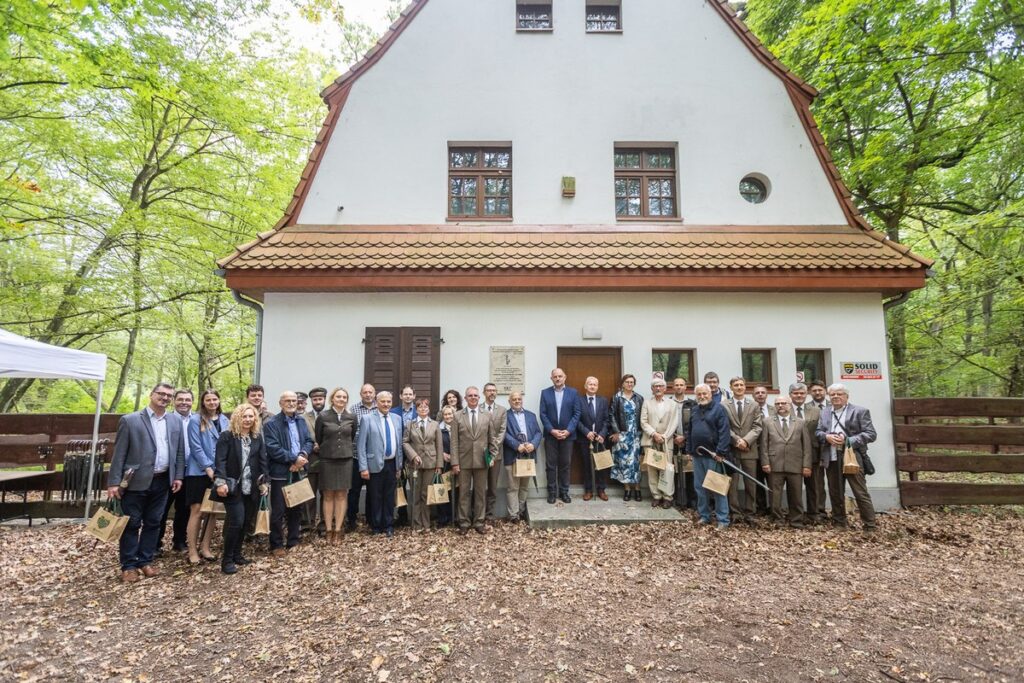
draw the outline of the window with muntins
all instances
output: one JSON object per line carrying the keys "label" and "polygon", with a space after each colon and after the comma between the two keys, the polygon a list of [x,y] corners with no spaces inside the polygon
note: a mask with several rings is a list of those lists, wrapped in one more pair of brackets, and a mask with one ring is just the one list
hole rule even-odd
{"label": "window with muntins", "polygon": [[622,31],[621,16],[621,5],[617,2],[594,2],[586,4],[586,30],[589,33],[618,32]]}
{"label": "window with muntins", "polygon": [[753,387],[760,384],[770,389],[776,388],[773,375],[773,349],[745,349],[741,351],[742,365],[742,374],[748,387]]}
{"label": "window with muntins", "polygon": [[449,176],[448,215],[450,219],[470,218],[475,219],[510,219],[512,215],[512,151],[510,147],[459,147],[449,147]]}
{"label": "window with muntins", "polygon": [[694,357],[695,353],[693,349],[652,349],[652,367],[654,371],[664,373],[664,378],[670,388],[674,378],[684,378],[687,382],[688,387],[692,389],[695,384],[695,366]]}
{"label": "window with muntins", "polygon": [[616,147],[614,153],[615,175],[615,214],[619,219],[639,218],[676,218],[678,214],[675,150],[671,148],[636,148]]}
{"label": "window with muntins", "polygon": [[518,2],[516,7],[517,11],[517,31],[551,31],[553,28],[553,22],[552,3],[528,3]]}

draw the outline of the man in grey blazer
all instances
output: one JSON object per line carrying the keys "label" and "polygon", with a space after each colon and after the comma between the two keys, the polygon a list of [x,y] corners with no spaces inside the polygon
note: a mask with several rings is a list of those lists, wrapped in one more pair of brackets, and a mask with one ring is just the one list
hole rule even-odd
{"label": "man in grey blazer", "polygon": [[[836,383],[828,387],[829,405],[821,413],[815,435],[822,446],[820,463],[825,467],[832,510],[833,523],[837,526],[844,527],[848,526],[845,507],[845,488],[848,483],[854,495],[866,533],[876,528],[876,518],[872,500],[868,491],[863,470],[863,456],[867,454],[868,445],[878,437],[873,426],[870,413],[866,408],[849,403],[848,389],[844,385]],[[861,469],[857,474],[843,474],[843,454],[847,439],[854,450]]]}
{"label": "man in grey blazer", "polygon": [[397,477],[403,466],[403,419],[401,415],[390,412],[393,400],[391,392],[383,391],[376,394],[377,409],[360,418],[356,443],[359,471],[362,479],[368,481],[368,498],[372,509],[368,512],[373,534],[386,534],[389,539],[394,535],[394,517],[396,502]]}
{"label": "man in grey blazer", "polygon": [[123,582],[137,582],[141,574],[147,577],[157,576],[160,570],[152,565],[160,539],[161,522],[169,495],[180,490],[185,469],[185,437],[182,421],[166,411],[174,395],[174,386],[161,382],[151,390],[149,405],[141,411],[124,415],[119,421],[108,479],[108,496],[120,499],[123,511],[129,521],[120,539],[119,556]]}
{"label": "man in grey blazer", "polygon": [[492,383],[486,383],[483,388],[484,401],[480,406],[481,412],[489,415],[493,423],[492,436],[492,442],[490,449],[493,459],[492,465],[488,469],[488,474],[486,496],[486,520],[490,522],[495,519],[495,507],[497,498],[499,478],[503,467],[502,462],[503,443],[507,427],[507,410],[496,403],[497,387]]}
{"label": "man in grey blazer", "polygon": [[[753,478],[757,477],[760,438],[762,430],[762,414],[756,403],[747,396],[745,380],[741,377],[735,377],[730,380],[732,395],[721,399],[721,405],[725,408],[730,424],[733,462],[741,466],[744,472]],[[745,483],[742,497],[738,490],[739,484],[743,479],[738,473],[732,472],[732,485],[728,494],[732,523],[743,521],[750,523],[756,510],[756,485]]]}
{"label": "man in grey blazer", "polygon": [[771,511],[777,522],[785,523],[786,519],[782,510],[782,488],[786,488],[790,526],[800,528],[804,526],[803,485],[803,478],[811,476],[811,442],[804,421],[792,416],[792,401],[788,396],[780,395],[775,399],[773,415],[763,424],[762,450],[760,457],[762,469],[769,477],[771,492]]}
{"label": "man in grey blazer", "polygon": [[488,533],[484,525],[486,508],[485,504],[488,470],[486,454],[493,447],[495,427],[489,415],[483,412],[479,404],[480,392],[478,388],[470,386],[465,391],[466,406],[456,414],[455,421],[451,431],[451,463],[453,472],[459,477],[459,507],[458,522],[461,534],[466,534],[471,526],[480,534]]}

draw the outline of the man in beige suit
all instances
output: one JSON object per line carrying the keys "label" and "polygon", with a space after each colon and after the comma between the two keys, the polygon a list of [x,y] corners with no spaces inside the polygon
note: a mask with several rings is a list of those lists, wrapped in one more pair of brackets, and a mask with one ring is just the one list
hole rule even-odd
{"label": "man in beige suit", "polygon": [[415,530],[430,530],[430,512],[427,503],[428,487],[433,481],[435,475],[440,475],[443,467],[443,438],[438,423],[430,418],[430,407],[428,399],[422,398],[415,402],[416,418],[407,424],[403,432],[403,448],[408,466],[415,474],[413,488],[413,508],[410,523]]}
{"label": "man in beige suit", "polygon": [[820,467],[820,447],[815,432],[821,411],[813,402],[807,400],[808,387],[803,383],[799,382],[789,385],[789,395],[793,407],[790,414],[804,421],[811,444],[811,476],[804,480],[806,495],[806,511],[805,522],[812,524],[819,524],[824,517],[826,493],[824,468]]}
{"label": "man in beige suit", "polygon": [[496,403],[497,387],[492,383],[486,383],[483,388],[484,403],[480,407],[482,412],[490,416],[493,423],[492,442],[490,449],[493,458],[491,466],[488,471],[486,498],[486,521],[493,521],[495,517],[495,506],[497,498],[499,477],[502,469],[502,462],[503,442],[507,427],[507,410]]}
{"label": "man in beige suit", "polygon": [[[741,377],[735,377],[730,380],[731,397],[721,399],[730,423],[733,462],[738,461],[744,472],[753,478],[757,477],[760,436],[762,431],[762,414],[758,407],[746,394],[745,380]],[[756,509],[756,486],[745,482],[742,503],[738,487],[742,477],[734,471],[729,494],[729,500],[732,522],[745,521],[749,524]]]}
{"label": "man in beige suit", "polygon": [[471,386],[467,388],[464,397],[467,405],[457,413],[451,433],[451,463],[453,472],[459,477],[459,514],[458,522],[461,534],[466,534],[471,526],[480,534],[486,534],[485,520],[488,465],[484,456],[493,443],[493,420],[480,409],[480,389]]}
{"label": "man in beige suit", "polygon": [[780,395],[775,399],[775,415],[764,424],[763,450],[760,459],[763,471],[769,475],[770,486],[772,490],[771,511],[777,521],[782,524],[785,520],[782,508],[782,487],[786,487],[790,526],[800,528],[804,527],[804,507],[802,503],[802,480],[811,475],[811,440],[804,421],[792,415],[792,401],[788,396]]}

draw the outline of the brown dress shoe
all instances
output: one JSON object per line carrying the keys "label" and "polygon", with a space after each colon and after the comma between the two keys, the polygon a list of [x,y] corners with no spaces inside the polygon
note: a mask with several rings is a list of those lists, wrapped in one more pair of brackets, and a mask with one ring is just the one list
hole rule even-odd
{"label": "brown dress shoe", "polygon": [[588,492],[585,492],[582,499],[585,501],[589,501],[593,498],[593,494],[591,492],[587,491]]}
{"label": "brown dress shoe", "polygon": [[608,497],[605,491],[599,491],[597,495],[600,500],[604,501],[608,501]]}
{"label": "brown dress shoe", "polygon": [[286,553],[285,548],[275,548],[272,552],[272,556],[276,558],[281,558],[285,557]]}
{"label": "brown dress shoe", "polygon": [[160,575],[160,571],[156,566],[148,565],[141,568],[141,572],[145,577],[150,578],[155,577]]}
{"label": "brown dress shoe", "polygon": [[666,509],[670,509],[672,506],[672,502],[668,499],[664,499],[662,502],[662,508]]}
{"label": "brown dress shoe", "polygon": [[122,572],[121,578],[124,583],[134,583],[139,581],[140,579],[139,571],[136,569],[127,569]]}

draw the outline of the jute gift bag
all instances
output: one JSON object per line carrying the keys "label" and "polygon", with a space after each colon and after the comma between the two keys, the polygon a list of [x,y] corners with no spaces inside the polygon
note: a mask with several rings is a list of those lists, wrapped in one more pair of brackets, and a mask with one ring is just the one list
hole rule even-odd
{"label": "jute gift bag", "polygon": [[86,528],[86,532],[103,542],[118,542],[129,520],[128,516],[123,514],[119,498],[111,498],[104,507],[100,507],[89,521]]}
{"label": "jute gift bag", "polygon": [[610,469],[613,465],[613,458],[610,450],[607,449],[595,450],[592,444],[591,451],[595,469],[597,470]]}
{"label": "jute gift bag", "polygon": [[444,484],[447,491],[450,492],[455,484],[454,477],[451,470],[441,473],[441,479]]}
{"label": "jute gift bag", "polygon": [[710,468],[706,473],[702,486],[706,489],[723,496],[727,496],[731,483],[731,477]]}
{"label": "jute gift bag", "polygon": [[517,457],[513,466],[513,475],[517,478],[536,476],[536,461],[531,457]]}
{"label": "jute gift bag", "polygon": [[407,507],[407,500],[404,488],[400,483],[396,488],[396,508]]}
{"label": "jute gift bag", "polygon": [[200,511],[202,513],[211,513],[215,514],[220,513],[225,513],[225,509],[224,504],[211,499],[211,495],[212,489],[207,488],[204,495]]}
{"label": "jute gift bag", "polygon": [[445,504],[449,502],[449,496],[448,491],[439,474],[435,474],[433,481],[429,486],[427,492],[427,505]]}
{"label": "jute gift bag", "polygon": [[644,465],[659,470],[664,470],[668,463],[667,455],[664,451],[653,447],[649,447],[645,449]]}
{"label": "jute gift bag", "polygon": [[658,488],[663,494],[669,497],[673,496],[675,492],[675,477],[676,471],[673,463],[669,462],[665,468],[660,473],[658,477]]}
{"label": "jute gift bag", "polygon": [[259,506],[256,518],[255,531],[255,535],[268,535],[270,532],[270,522],[269,495],[264,495],[260,497]]}
{"label": "jute gift bag", "polygon": [[843,461],[843,474],[857,474],[862,472],[853,448],[848,441],[844,450]]}
{"label": "jute gift bag", "polygon": [[308,478],[300,475],[299,480],[294,480],[294,476],[292,472],[289,475],[289,485],[282,487],[282,491],[286,507],[292,508],[314,499],[315,495],[309,482]]}

